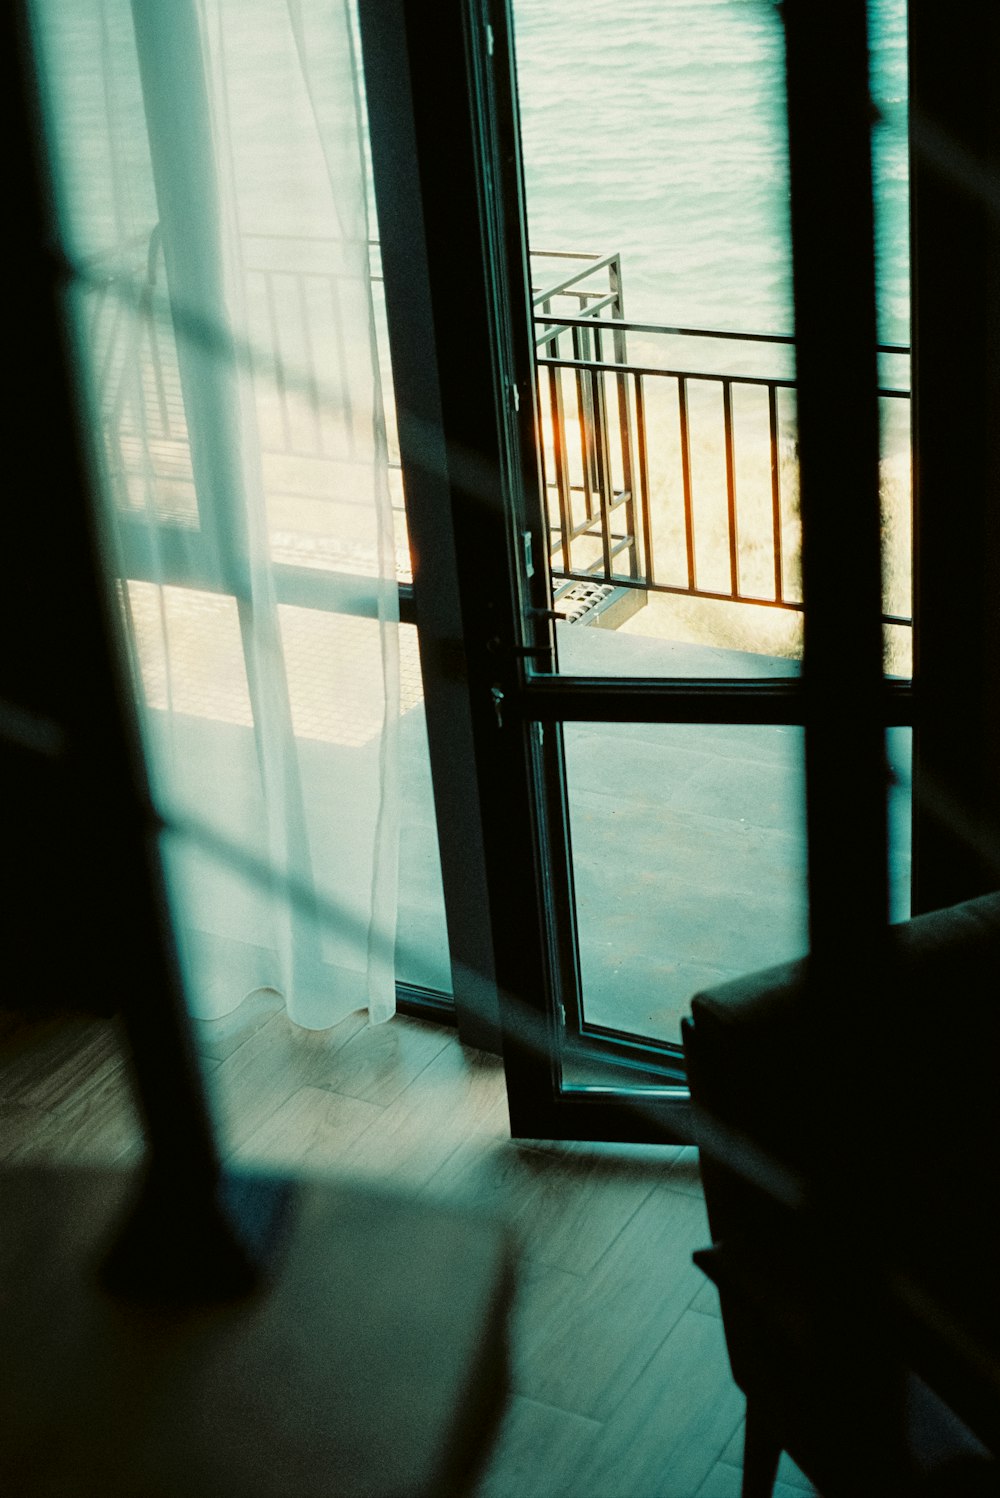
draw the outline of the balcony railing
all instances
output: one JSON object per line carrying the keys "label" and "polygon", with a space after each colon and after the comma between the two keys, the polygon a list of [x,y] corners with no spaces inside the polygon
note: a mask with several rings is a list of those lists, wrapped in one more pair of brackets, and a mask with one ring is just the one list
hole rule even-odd
{"label": "balcony railing", "polygon": [[[625,591],[639,598],[660,594],[801,612],[793,341],[790,337],[650,324],[626,319],[620,254],[532,253],[541,458],[555,596],[563,613],[577,619]],[[327,433],[315,350],[322,346],[327,368],[344,362],[340,279],[330,270],[326,242],[257,240],[246,240],[246,292],[261,385],[258,396],[262,452],[277,459],[350,461],[351,423]],[[156,230],[148,241],[136,242],[128,273],[141,290],[139,318],[123,317],[124,303],[98,288],[92,306],[94,344],[99,353],[109,439],[118,447],[128,509],[148,504],[149,460],[158,469],[157,505],[168,518],[190,522],[196,514],[179,375],[168,318],[153,311],[161,254]],[[885,378],[880,394],[896,442],[895,479],[883,483],[883,524],[887,562],[886,624],[909,626],[908,347],[879,345]],[[405,516],[391,391],[386,390],[391,479],[398,526],[401,578],[406,576]],[[377,254],[371,273],[376,294],[381,287]],[[849,591],[850,557],[844,557],[845,591]],[[390,369],[383,331],[384,369]],[[296,377],[286,386],[286,365]]]}
{"label": "balcony railing", "polygon": [[[551,270],[548,281],[533,291],[543,474],[549,522],[551,564],[558,598],[572,583],[591,582],[623,588],[801,612],[793,338],[641,323],[624,318],[621,257],[562,256],[576,265],[568,275]],[[908,552],[894,563],[896,598],[909,596],[909,469],[907,473],[906,494],[884,485],[882,524],[888,550]],[[908,346],[881,344],[878,355],[893,380],[879,388],[882,402],[908,403]],[[907,412],[901,425],[898,412],[884,424],[897,432],[897,448],[906,446]],[[886,624],[910,625],[910,614],[897,607],[885,607]]]}

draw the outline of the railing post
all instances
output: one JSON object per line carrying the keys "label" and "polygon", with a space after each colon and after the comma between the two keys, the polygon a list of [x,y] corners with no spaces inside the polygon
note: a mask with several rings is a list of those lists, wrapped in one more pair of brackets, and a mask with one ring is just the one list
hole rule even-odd
{"label": "railing post", "polygon": [[697,586],[690,446],[690,433],[686,377],[680,376],[677,383],[683,494],[685,545],[688,591],[693,593]]}
{"label": "railing post", "polygon": [[736,499],[735,461],[732,403],[732,385],[730,380],[722,379],[725,458],[727,497],[727,521],[731,596],[737,601],[740,595],[738,519]]}
{"label": "railing post", "polygon": [[[581,442],[582,484],[585,518],[589,521],[594,518],[593,495],[597,485],[592,436],[594,419],[590,401],[590,384],[583,371],[577,371],[578,422]],[[590,358],[589,333],[575,325],[572,331],[573,359],[577,362],[582,362]]]}
{"label": "railing post", "polygon": [[770,460],[772,541],[775,601],[780,603],[784,600],[781,519],[780,460],[778,437],[777,389],[773,382],[768,383],[768,405]]}
{"label": "railing post", "polygon": [[611,501],[613,488],[607,429],[607,415],[602,372],[593,368],[590,372],[591,404],[594,415],[592,438],[595,456],[595,472],[598,492],[604,579],[610,582],[612,577],[613,563],[611,541]]}
{"label": "railing post", "polygon": [[[627,534],[629,538],[629,576],[636,580],[640,579],[637,537],[632,440],[632,426],[628,377],[623,373],[616,376],[622,461],[623,488],[628,497],[624,505]],[[616,254],[609,263],[609,288],[613,295],[612,316],[614,320],[624,321],[624,309],[622,276],[620,255]],[[627,334],[622,330],[616,330],[612,333],[615,363],[619,365],[627,365]]]}
{"label": "railing post", "polygon": [[640,500],[643,529],[643,541],[645,561],[645,581],[651,588],[655,583],[655,572],[646,434],[646,419],[643,377],[641,373],[635,372],[633,376],[634,382]]}
{"label": "railing post", "polygon": [[[572,522],[568,459],[565,441],[565,429],[561,371],[550,367],[548,373],[551,424],[553,436],[553,458],[559,509],[560,545],[562,556],[562,570],[567,573],[571,570],[571,554],[570,535]],[[558,358],[559,334],[557,330],[546,346],[550,358]],[[547,317],[551,315],[551,302],[547,299],[542,305],[543,314]],[[555,550],[551,546],[551,525],[549,521],[550,535],[550,558],[554,558]],[[548,486],[543,483],[543,494]]]}

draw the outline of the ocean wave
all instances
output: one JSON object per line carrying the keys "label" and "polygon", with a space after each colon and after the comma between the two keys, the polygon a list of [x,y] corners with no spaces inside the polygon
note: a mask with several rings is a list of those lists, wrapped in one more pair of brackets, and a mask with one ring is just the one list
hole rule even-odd
{"label": "ocean wave", "polygon": [[[723,0],[678,0],[666,8],[657,0],[638,0],[625,12],[609,11],[604,0],[525,0],[515,6],[520,100],[532,241],[572,246],[566,235],[577,235],[582,249],[622,253],[629,315],[664,321],[692,321],[705,306],[730,308],[728,321],[750,319],[759,327],[788,326],[787,149],[783,115],[781,35],[773,16],[760,7]],[[879,0],[873,7],[873,83],[891,118],[876,133],[875,159],[880,288],[894,323],[908,298],[907,192],[908,172],[904,130],[906,87],[905,0]]]}

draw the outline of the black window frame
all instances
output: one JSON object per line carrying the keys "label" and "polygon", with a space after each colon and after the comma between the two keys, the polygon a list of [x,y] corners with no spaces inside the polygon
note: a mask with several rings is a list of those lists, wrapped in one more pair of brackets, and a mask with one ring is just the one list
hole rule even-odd
{"label": "black window frame", "polygon": [[[457,646],[421,608],[430,547],[477,557],[475,600],[464,597],[461,578],[450,621],[465,647],[463,712],[490,805],[478,800],[485,847],[505,845],[513,866],[533,868],[540,899],[572,907],[565,800],[559,787],[562,721],[803,723],[812,780],[826,789],[808,802],[813,949],[827,945],[822,912],[835,908],[830,868],[848,854],[871,873],[852,887],[853,912],[874,935],[886,919],[884,728],[914,722],[913,687],[882,680],[877,522],[877,390],[865,5],[855,0],[844,23],[803,20],[801,5],[786,6],[792,67],[809,82],[790,94],[793,180],[798,194],[796,285],[799,357],[815,425],[803,458],[813,493],[812,623],[803,678],[778,681],[612,682],[550,674],[552,640],[544,566],[529,578],[517,540],[527,529],[535,558],[544,556],[533,506],[534,375],[509,4],[504,0],[453,0],[438,9],[433,28],[408,0],[361,8],[362,37],[407,501],[418,557],[414,591],[431,726],[441,652]],[[532,1009],[536,1032],[526,1039],[508,1021],[504,1036],[513,1132],[540,1137],[656,1137],[684,1127],[668,1085],[682,1080],[663,1048],[607,1033],[606,1055],[649,1067],[647,1095],[648,1132],[615,1088],[592,1087],[567,1097],[552,1059],[560,953],[549,951],[552,926],[534,896],[497,877],[486,872],[495,932],[520,931],[518,950],[494,952],[500,988]],[[855,516],[867,568],[857,626],[846,642],[832,603],[824,557],[822,448],[835,429],[822,410],[831,404],[837,421],[849,420],[852,436],[840,443],[841,471],[861,473]],[[410,404],[427,385],[431,349],[442,426],[435,501],[420,450],[428,432],[407,431]],[[816,49],[833,43],[842,67],[853,71],[853,110],[817,85]],[[831,316],[828,269],[846,247],[851,268],[837,305],[848,331],[833,359],[822,331]],[[464,485],[455,456],[509,489],[512,511],[508,524]],[[831,245],[831,214],[809,179],[819,169],[848,197]],[[439,825],[446,827],[461,799],[435,775]],[[517,715],[519,743],[496,733],[496,709]],[[469,349],[489,350],[491,369],[469,360]],[[538,805],[548,806],[549,827],[530,825]],[[538,725],[552,725],[549,749],[540,749]],[[849,796],[838,773],[846,757],[851,771]],[[844,815],[860,794],[865,816]]]}

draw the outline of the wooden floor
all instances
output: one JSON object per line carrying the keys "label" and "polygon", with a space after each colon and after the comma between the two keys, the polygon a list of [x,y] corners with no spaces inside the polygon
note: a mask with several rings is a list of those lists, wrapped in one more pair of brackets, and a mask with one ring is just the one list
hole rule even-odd
{"label": "wooden floor", "polygon": [[[691,1251],[708,1242],[704,1206],[692,1151],[641,1146],[526,1145],[510,1141],[500,1062],[459,1045],[452,1030],[399,1017],[373,1030],[356,1014],[331,1032],[305,1032],[289,1024],[275,995],[258,993],[228,1019],[198,1027],[198,1048],[205,1061],[227,1155],[242,1162],[369,1176],[504,1216],[521,1244],[520,1289],[513,1334],[513,1387],[508,1414],[479,1498],[739,1498],[743,1401],[729,1375],[715,1293],[691,1264]],[[6,1161],[124,1162],[141,1148],[116,1033],[107,1022],[49,1021],[30,1030],[0,1018],[0,1148]],[[778,1498],[815,1491],[786,1458],[775,1491]]]}

